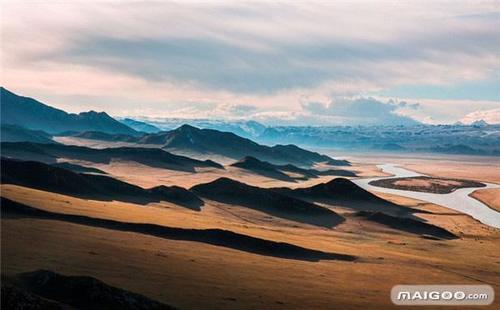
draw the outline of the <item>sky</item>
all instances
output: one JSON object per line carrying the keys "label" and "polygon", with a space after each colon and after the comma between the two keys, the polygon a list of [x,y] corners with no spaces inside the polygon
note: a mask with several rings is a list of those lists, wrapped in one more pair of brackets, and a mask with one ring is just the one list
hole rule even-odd
{"label": "sky", "polygon": [[270,125],[356,125],[472,122],[479,119],[500,124],[500,1],[331,1],[177,1],[1,1],[1,85],[16,93],[33,98],[73,113],[90,110],[105,111],[114,116],[142,118],[204,118],[236,120],[255,120]]}

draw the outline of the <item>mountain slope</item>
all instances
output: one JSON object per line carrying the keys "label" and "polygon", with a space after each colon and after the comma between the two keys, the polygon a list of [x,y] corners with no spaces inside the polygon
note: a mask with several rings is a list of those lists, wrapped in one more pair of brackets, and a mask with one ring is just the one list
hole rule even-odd
{"label": "mountain slope", "polygon": [[271,147],[259,144],[251,140],[236,135],[232,133],[208,129],[200,129],[188,125],[184,125],[174,130],[155,134],[146,135],[139,139],[138,143],[160,145],[165,149],[175,151],[183,151],[193,153],[219,155],[235,159],[239,159],[246,156],[251,156],[260,160],[264,160],[274,164],[287,164],[289,163],[301,166],[309,166],[321,162],[336,161],[328,156],[305,150],[293,145],[278,145]]}
{"label": "mountain slope", "polygon": [[283,165],[276,165],[263,161],[251,156],[247,156],[231,165],[231,166],[250,171],[254,173],[268,177],[285,181],[294,182],[298,180],[306,180],[312,178],[316,178],[321,175],[355,176],[356,174],[348,170],[330,169],[325,171],[321,171],[313,169],[306,169],[295,166],[291,164]]}
{"label": "mountain slope", "polygon": [[160,149],[152,148],[142,148],[128,147],[97,149],[59,144],[55,145],[19,142],[15,143],[6,142],[1,144],[2,152],[2,156],[26,160],[35,160],[47,163],[55,163],[59,157],[72,160],[81,160],[96,163],[108,164],[114,159],[129,161],[133,161],[141,164],[153,167],[181,171],[195,172],[195,168],[199,167],[224,168],[220,165],[210,160],[203,161],[192,159],[188,157],[175,155]]}
{"label": "mountain slope", "polygon": [[99,113],[94,111],[84,112],[77,114],[71,114],[61,110],[51,107],[31,98],[19,96],[2,87],[0,88],[1,102],[1,123],[22,126],[35,130],[42,130],[52,134],[68,131],[87,131],[91,130],[112,133],[117,133],[135,135],[138,133],[131,128],[117,121],[104,112]]}
{"label": "mountain slope", "polygon": [[138,141],[139,137],[125,134],[111,134],[103,132],[97,131],[83,131],[85,132],[71,133],[69,136],[86,139],[103,141],[114,142],[130,142],[132,143]]}
{"label": "mountain slope", "polygon": [[170,187],[164,186],[159,186],[147,189],[112,178],[108,176],[79,173],[38,162],[32,161],[23,161],[1,158],[1,180],[2,184],[12,184],[46,191],[85,198],[100,200],[117,200],[136,203],[146,204],[151,202],[168,201],[194,209],[199,210],[203,202],[195,195],[189,191],[183,188],[175,186]]}
{"label": "mountain slope", "polygon": [[248,156],[230,165],[239,168],[253,172],[257,174],[276,179],[286,181],[293,182],[296,180],[285,173],[279,170],[278,166],[271,164],[267,162],[261,161],[254,157]]}
{"label": "mountain slope", "polygon": [[238,205],[263,212],[278,217],[298,222],[310,224],[325,227],[332,227],[344,221],[344,218],[329,209],[267,189],[248,185],[228,178],[220,178],[211,182],[194,186],[190,190],[203,197],[220,202],[229,204]]}
{"label": "mountain slope", "polygon": [[151,124],[144,122],[128,118],[124,118],[126,119],[120,119],[119,121],[124,124],[132,128],[137,131],[141,132],[150,133],[154,133],[159,132],[162,130],[161,129]]}
{"label": "mountain slope", "polygon": [[43,131],[37,130],[32,130],[24,128],[20,126],[14,125],[2,124],[1,127],[0,134],[1,142],[25,142],[48,143],[58,143],[52,140],[52,136]]}
{"label": "mountain slope", "polygon": [[348,179],[342,178],[336,178],[326,183],[321,183],[310,187],[293,189],[287,188],[274,188],[270,189],[279,193],[306,200],[331,203],[356,210],[371,211],[381,211],[399,215],[406,215],[418,211],[397,205],[383,199],[361,188]]}

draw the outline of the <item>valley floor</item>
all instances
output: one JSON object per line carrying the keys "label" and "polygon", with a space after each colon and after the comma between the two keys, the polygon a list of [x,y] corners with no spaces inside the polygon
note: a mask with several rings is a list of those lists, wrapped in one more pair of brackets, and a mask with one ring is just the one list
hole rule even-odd
{"label": "valley floor", "polygon": [[[207,200],[199,212],[166,202],[139,205],[125,202],[88,200],[12,185],[3,184],[0,195],[11,200],[46,211],[133,223],[149,223],[169,227],[202,229],[217,228],[263,239],[287,243],[314,250],[357,256],[355,261],[328,260],[312,261],[280,258],[199,242],[156,237],[152,235],[73,223],[59,219],[13,216],[2,217],[2,272],[8,275],[40,269],[51,270],[62,274],[92,276],[113,286],[131,291],[182,309],[204,308],[209,309],[253,309],[257,308],[284,309],[357,309],[361,308],[380,309],[391,308],[390,293],[392,286],[399,284],[490,284],[498,293],[500,288],[500,230],[482,224],[468,216],[446,208],[413,199],[387,194],[376,193],[381,197],[400,205],[430,212],[415,215],[458,236],[456,240],[434,240],[385,226],[355,215],[355,210],[344,206],[324,205],[345,217],[346,221],[330,229],[283,219],[244,207]],[[230,177],[249,184],[264,187],[303,187],[332,179],[326,176],[296,183],[273,180],[232,167],[221,170],[207,168],[196,173],[179,172],[124,162],[113,162],[109,165],[85,164],[102,170],[119,179],[145,187],[160,185],[178,185],[188,188],[196,184],[209,182],[221,176]],[[349,169],[364,177],[386,176],[373,164],[385,162],[400,163],[410,169],[440,177],[467,178],[479,181],[500,182],[498,172],[482,163],[470,164],[466,170],[460,161],[444,161],[441,165],[432,159],[416,159],[405,161],[401,159],[372,157],[360,160]],[[481,193],[477,198],[495,206],[498,202],[498,194]],[[490,308],[499,307],[500,301],[498,297]]]}

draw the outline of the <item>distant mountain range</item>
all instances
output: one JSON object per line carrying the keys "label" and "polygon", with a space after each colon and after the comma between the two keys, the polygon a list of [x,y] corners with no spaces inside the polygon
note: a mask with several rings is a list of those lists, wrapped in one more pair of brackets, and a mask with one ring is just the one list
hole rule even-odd
{"label": "distant mountain range", "polygon": [[[116,120],[105,113],[92,111],[73,114],[48,106],[34,99],[17,95],[2,87],[1,91],[1,133],[2,141],[25,141],[41,143],[54,143],[51,135],[70,135],[81,138],[113,142],[127,142],[141,144],[152,144],[170,151],[190,156],[197,154],[207,158],[215,154],[236,160],[249,156],[275,164],[292,164],[304,166],[327,160],[334,165],[344,165],[349,163],[330,159],[316,153],[307,151],[299,147],[325,148],[358,151],[461,154],[500,156],[500,125],[489,124],[482,120],[476,121],[469,125],[458,123],[451,125],[379,126],[333,126],[329,127],[299,126],[287,126],[269,127],[254,121],[230,121],[199,119],[194,120],[178,119],[157,119],[139,120],[128,118]],[[284,142],[288,145],[265,146]]]}
{"label": "distant mountain range", "polygon": [[185,124],[202,129],[210,129],[227,132],[231,132],[242,137],[254,139],[264,132],[267,127],[259,122],[251,120],[246,121],[244,120],[223,120],[201,119],[192,119],[170,118],[140,118],[134,120],[149,124],[161,129],[160,131],[169,131],[177,128]]}
{"label": "distant mountain range", "polygon": [[137,131],[147,133],[153,133],[162,131],[161,129],[155,126],[148,123],[128,118],[123,118],[125,119],[118,119],[120,122],[132,128]]}
{"label": "distant mountain range", "polygon": [[[358,151],[393,152],[414,152],[477,155],[487,155],[498,156],[500,152],[500,124],[489,124],[482,119],[469,124],[465,124],[458,122],[452,125],[427,125],[423,124],[407,125],[349,126],[267,126],[254,121],[231,121],[199,119],[145,119],[144,122],[153,122],[155,126],[164,130],[172,130],[186,124],[203,129],[213,129],[232,133],[245,137],[262,144],[288,143],[297,145],[301,147],[328,148]],[[456,144],[450,144],[450,141],[461,141]]]}
{"label": "distant mountain range", "polygon": [[353,151],[376,151],[418,153],[436,153],[478,155],[489,155],[498,156],[500,152],[500,125],[494,125],[478,122],[471,125],[456,124],[452,125],[427,125],[405,126],[363,126],[299,127],[268,127],[256,140],[262,143],[274,143],[278,141],[295,144],[304,147],[324,148]]}
{"label": "distant mountain range", "polygon": [[116,134],[139,135],[137,131],[114,119],[104,112],[98,112],[92,111],[73,114],[51,107],[31,98],[19,96],[2,87],[0,88],[1,102],[1,125],[5,124],[21,126],[33,130],[42,130],[50,134],[55,134],[67,131],[90,131],[90,130]]}
{"label": "distant mountain range", "polygon": [[259,144],[251,140],[235,135],[237,134],[208,129],[199,129],[189,125],[184,125],[174,130],[167,132],[143,136],[138,143],[155,144],[161,144],[162,148],[173,151],[178,150],[195,153],[204,154],[216,154],[235,159],[239,159],[246,156],[250,156],[276,164],[285,164],[290,163],[304,166],[308,166],[319,162],[332,161],[333,159],[328,156],[305,150],[293,145],[277,145],[272,147]]}
{"label": "distant mountain range", "polygon": [[259,144],[249,139],[241,137],[233,133],[220,131],[209,129],[201,129],[188,125],[183,125],[180,127],[170,131],[148,134],[138,137],[126,135],[114,135],[97,132],[85,132],[72,135],[76,137],[112,142],[128,142],[147,145],[154,145],[173,153],[179,153],[191,156],[204,156],[217,155],[237,160],[247,156],[251,156],[275,164],[295,164],[301,166],[310,166],[316,163],[327,162],[331,165],[349,165],[349,162],[344,160],[336,160],[328,156],[306,150],[293,145],[282,145],[268,146]]}

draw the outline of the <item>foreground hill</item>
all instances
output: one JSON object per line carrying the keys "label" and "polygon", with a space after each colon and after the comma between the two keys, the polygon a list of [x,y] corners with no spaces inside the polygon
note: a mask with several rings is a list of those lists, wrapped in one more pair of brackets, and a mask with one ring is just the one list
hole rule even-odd
{"label": "foreground hill", "polygon": [[344,218],[332,211],[326,208],[292,197],[267,189],[248,185],[228,178],[220,178],[212,182],[198,185],[191,188],[192,191],[201,196],[215,201],[242,206],[269,214],[274,216],[299,222],[311,224],[326,227],[332,227],[344,221]]}
{"label": "foreground hill", "polygon": [[322,183],[309,187],[292,189],[288,188],[273,188],[272,190],[282,194],[291,196],[310,201],[315,201],[335,204],[356,210],[373,211],[381,211],[399,215],[404,215],[417,211],[391,203],[361,188],[348,179],[342,178],[336,178],[326,183]]}
{"label": "foreground hill", "polygon": [[202,161],[193,159],[183,156],[175,155],[160,149],[152,148],[146,148],[124,147],[116,148],[96,149],[85,147],[57,144],[17,143],[6,142],[1,144],[2,154],[4,156],[26,160],[32,160],[41,161],[47,163],[55,163],[58,158],[62,158],[74,160],[81,160],[95,163],[108,164],[113,160],[120,160],[133,161],[148,166],[181,171],[194,172],[196,167],[202,168],[207,167],[223,169],[222,166],[210,160]]}
{"label": "foreground hill", "polygon": [[331,169],[323,171],[312,169],[304,169],[291,164],[283,165],[277,165],[266,162],[250,156],[247,156],[242,159],[230,165],[236,167],[250,171],[254,173],[268,177],[285,181],[289,181],[306,180],[312,178],[316,178],[323,175],[352,176],[356,176],[356,174],[350,171],[337,169]]}
{"label": "foreground hill", "polygon": [[38,130],[33,130],[27,129],[23,127],[15,125],[1,124],[0,137],[1,142],[25,142],[48,143],[57,143],[52,140],[52,136],[44,131]]}
{"label": "foreground hill", "polygon": [[94,111],[84,112],[77,114],[71,114],[61,110],[51,107],[31,98],[19,96],[2,87],[0,88],[1,102],[1,123],[22,126],[35,130],[42,130],[48,133],[53,134],[68,131],[86,131],[90,130],[99,131],[110,133],[117,133],[133,135],[138,135],[137,131],[117,121],[104,112],[99,113]]}
{"label": "foreground hill", "polygon": [[308,261],[331,260],[354,261],[358,258],[351,255],[327,252],[306,248],[288,243],[269,240],[221,229],[199,229],[179,228],[147,223],[133,223],[86,216],[52,212],[24,205],[20,203],[1,197],[2,206],[1,211],[2,218],[37,218],[68,222],[76,224],[102,228],[118,231],[132,232],[140,234],[153,236],[166,239],[191,241],[208,244],[271,257]]}
{"label": "foreground hill", "polygon": [[195,195],[186,189],[176,186],[169,187],[165,186],[159,186],[147,189],[115,179],[109,176],[78,173],[72,171],[38,162],[30,161],[22,161],[3,158],[1,160],[1,180],[2,184],[12,184],[46,191],[73,196],[97,200],[118,200],[122,201],[146,204],[151,202],[168,201],[187,207],[199,210],[203,202]]}
{"label": "foreground hill", "polygon": [[7,309],[121,309],[150,310],[167,310],[175,308],[150,299],[144,296],[111,286],[97,279],[87,276],[67,276],[46,270],[37,270],[35,271],[18,274],[13,277],[2,277],[2,308]]}

